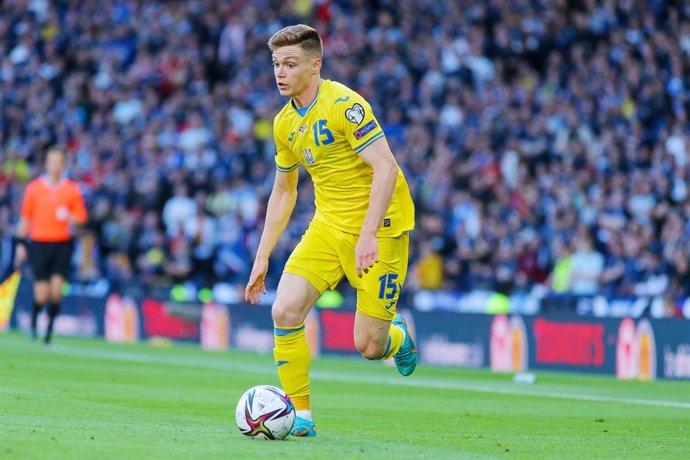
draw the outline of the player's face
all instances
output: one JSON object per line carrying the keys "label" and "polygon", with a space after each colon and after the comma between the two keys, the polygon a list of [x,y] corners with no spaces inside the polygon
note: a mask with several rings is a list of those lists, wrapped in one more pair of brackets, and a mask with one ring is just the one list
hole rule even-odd
{"label": "player's face", "polygon": [[56,177],[61,175],[65,168],[65,159],[63,153],[53,151],[48,153],[46,158],[45,165],[46,171],[48,175]]}
{"label": "player's face", "polygon": [[284,46],[273,51],[273,67],[277,85],[281,96],[293,97],[299,95],[309,87],[312,76],[318,72],[318,62],[321,58],[313,58],[306,54],[305,51],[297,46]]}

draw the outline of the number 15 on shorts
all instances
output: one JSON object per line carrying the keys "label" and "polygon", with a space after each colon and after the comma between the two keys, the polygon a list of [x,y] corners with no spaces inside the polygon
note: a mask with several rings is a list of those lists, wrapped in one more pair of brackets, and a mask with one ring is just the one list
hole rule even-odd
{"label": "number 15 on shorts", "polygon": [[398,278],[398,274],[394,273],[383,274],[379,279],[380,286],[379,293],[379,299],[394,299],[397,293],[398,288],[398,284],[396,282]]}

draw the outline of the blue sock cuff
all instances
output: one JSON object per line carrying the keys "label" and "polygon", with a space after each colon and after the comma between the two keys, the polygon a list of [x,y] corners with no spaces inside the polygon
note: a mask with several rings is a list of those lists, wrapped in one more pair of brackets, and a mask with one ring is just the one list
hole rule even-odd
{"label": "blue sock cuff", "polygon": [[305,325],[303,323],[302,325],[297,327],[283,328],[275,326],[274,327],[274,335],[277,336],[285,336],[293,334],[301,331],[305,329]]}

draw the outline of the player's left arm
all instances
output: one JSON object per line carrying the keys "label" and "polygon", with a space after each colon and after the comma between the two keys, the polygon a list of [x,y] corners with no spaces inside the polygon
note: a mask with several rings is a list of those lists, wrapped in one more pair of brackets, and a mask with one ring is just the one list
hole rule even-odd
{"label": "player's left arm", "polygon": [[69,205],[69,214],[70,224],[80,226],[86,223],[88,216],[83,195],[76,184],[74,184],[73,194]]}
{"label": "player's left arm", "polygon": [[396,181],[398,176],[398,166],[385,138],[381,136],[359,153],[360,158],[373,169],[373,178],[370,193],[369,207],[360,233],[360,237],[355,249],[357,275],[362,276],[362,272],[366,273],[378,260],[378,244],[376,236],[378,230],[381,225],[390,205],[395,188]]}

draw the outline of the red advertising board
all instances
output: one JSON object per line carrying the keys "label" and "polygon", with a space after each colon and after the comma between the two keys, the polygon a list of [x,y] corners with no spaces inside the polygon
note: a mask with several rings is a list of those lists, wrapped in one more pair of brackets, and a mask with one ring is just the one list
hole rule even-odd
{"label": "red advertising board", "polygon": [[322,343],[323,351],[357,352],[354,342],[354,333],[355,311],[347,310],[322,310],[320,313],[321,330],[323,331]]}
{"label": "red advertising board", "polygon": [[588,366],[599,367],[603,366],[605,356],[604,325],[599,323],[554,321],[541,318],[536,318],[533,324],[533,332],[535,344],[535,359],[537,363],[550,364],[561,364],[575,366]]}
{"label": "red advertising board", "polygon": [[194,320],[172,315],[167,311],[165,303],[150,299],[147,299],[142,302],[142,313],[144,334],[149,337],[154,336],[174,339],[191,340],[199,341],[199,320]]}

